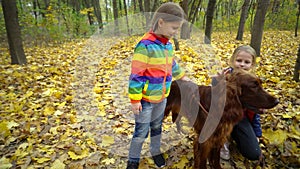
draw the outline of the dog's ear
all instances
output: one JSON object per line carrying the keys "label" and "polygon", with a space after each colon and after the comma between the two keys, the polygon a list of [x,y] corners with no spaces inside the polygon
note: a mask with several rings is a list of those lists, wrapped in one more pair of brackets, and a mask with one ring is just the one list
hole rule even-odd
{"label": "dog's ear", "polygon": [[228,84],[229,85],[234,89],[235,89],[237,95],[240,96],[242,94],[241,81],[243,72],[242,72],[238,70],[237,70],[232,73],[227,75],[226,77],[226,81]]}

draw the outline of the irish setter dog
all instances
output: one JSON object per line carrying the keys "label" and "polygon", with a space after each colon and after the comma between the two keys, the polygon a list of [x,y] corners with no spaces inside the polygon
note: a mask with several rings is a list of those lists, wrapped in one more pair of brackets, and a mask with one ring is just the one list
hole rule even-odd
{"label": "irish setter dog", "polygon": [[[194,144],[194,169],[206,169],[207,159],[211,168],[216,169],[221,169],[220,160],[220,149],[229,137],[234,125],[240,121],[243,117],[243,110],[248,106],[259,108],[268,109],[275,107],[280,102],[276,98],[272,96],[262,88],[260,80],[252,74],[242,71],[235,70],[232,74],[226,75],[215,87],[198,85],[192,82],[179,80],[172,82],[170,94],[167,100],[167,105],[165,111],[165,117],[172,111],[172,121],[177,123],[182,116],[186,117],[193,128],[195,132]],[[201,141],[201,135],[206,132],[209,125],[215,125],[215,128]],[[215,113],[210,117],[211,121],[207,121],[210,113]],[[206,121],[209,122],[206,126],[204,125]]]}

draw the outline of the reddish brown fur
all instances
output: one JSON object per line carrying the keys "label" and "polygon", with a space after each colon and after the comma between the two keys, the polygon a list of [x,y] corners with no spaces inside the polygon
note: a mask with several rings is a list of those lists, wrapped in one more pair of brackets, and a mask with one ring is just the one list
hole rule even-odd
{"label": "reddish brown fur", "polygon": [[[236,71],[226,77],[226,100],[223,115],[216,129],[210,138],[208,138],[205,142],[200,144],[198,141],[199,137],[207,116],[206,112],[201,108],[199,108],[196,120],[193,126],[195,131],[194,146],[194,168],[196,169],[200,168],[205,169],[207,160],[208,158],[211,168],[217,169],[221,168],[219,161],[220,157],[220,149],[230,135],[234,125],[243,118],[243,110],[244,108],[242,104],[246,104],[258,108],[270,109],[278,104],[278,100],[269,94],[263,89],[259,80],[255,76],[243,71]],[[190,122],[192,115],[188,113],[191,112],[191,102],[193,105],[200,106],[194,97],[196,92],[195,87],[198,88],[201,105],[209,112],[211,101],[211,86],[198,86],[193,83],[179,80],[172,83],[170,95],[167,100],[167,105],[165,111],[165,117],[172,111],[172,120],[178,122],[181,116],[187,117]],[[184,93],[180,94],[180,88],[185,89]],[[223,85],[220,83],[214,88],[218,88],[218,85]]]}

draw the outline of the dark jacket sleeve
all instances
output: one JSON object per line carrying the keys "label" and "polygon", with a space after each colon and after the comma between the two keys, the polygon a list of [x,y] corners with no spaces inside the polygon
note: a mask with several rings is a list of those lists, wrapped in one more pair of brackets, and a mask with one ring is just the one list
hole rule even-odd
{"label": "dark jacket sleeve", "polygon": [[253,131],[254,129],[255,134],[257,137],[261,137],[262,135],[262,130],[260,120],[260,115],[257,113],[255,113],[252,121]]}
{"label": "dark jacket sleeve", "polygon": [[212,86],[216,86],[218,82],[217,77],[212,77],[212,82],[211,80]]}

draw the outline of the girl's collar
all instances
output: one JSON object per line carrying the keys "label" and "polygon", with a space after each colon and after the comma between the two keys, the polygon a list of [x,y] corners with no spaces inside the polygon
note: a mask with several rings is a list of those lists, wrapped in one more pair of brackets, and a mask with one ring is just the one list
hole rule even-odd
{"label": "girl's collar", "polygon": [[163,36],[160,36],[156,34],[151,30],[149,33],[154,36],[154,37],[160,41],[165,45],[168,43],[169,39]]}

